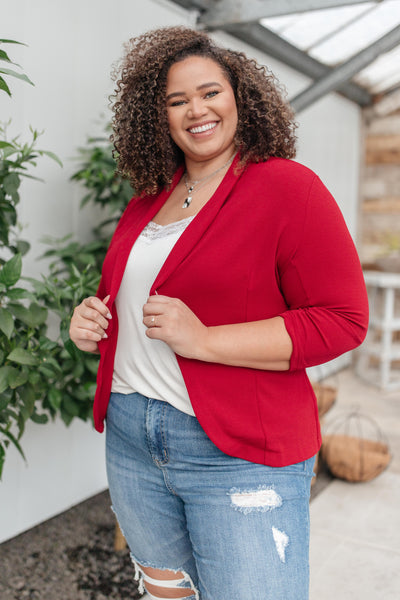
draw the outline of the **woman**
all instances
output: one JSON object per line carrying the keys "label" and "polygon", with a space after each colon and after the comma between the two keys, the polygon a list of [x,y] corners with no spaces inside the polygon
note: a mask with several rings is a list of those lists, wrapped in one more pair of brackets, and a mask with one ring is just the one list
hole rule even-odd
{"label": "woman", "polygon": [[86,298],[75,310],[70,327],[71,338],[80,349],[101,354],[94,410],[96,428],[101,432],[106,418],[108,476],[113,506],[131,550],[134,563],[151,598],[183,598],[207,600],[305,600],[308,596],[309,493],[314,459],[321,442],[316,402],[304,368],[330,360],[362,343],[367,327],[367,298],[357,254],[336,203],[315,174],[292,160],[295,143],[293,117],[270,73],[242,54],[217,47],[206,34],[178,27],[157,30],[130,41],[121,69],[114,107],[114,142],[121,172],[129,177],[137,193],[119,222],[106,257],[97,297]]}

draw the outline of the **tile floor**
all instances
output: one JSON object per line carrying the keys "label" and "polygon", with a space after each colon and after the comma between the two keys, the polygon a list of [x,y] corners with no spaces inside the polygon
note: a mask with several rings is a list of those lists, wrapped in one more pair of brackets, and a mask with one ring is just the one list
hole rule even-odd
{"label": "tile floor", "polygon": [[336,416],[357,406],[362,413],[374,419],[388,440],[393,457],[388,469],[375,479],[366,483],[349,483],[335,479],[311,502],[311,548],[310,552],[311,574],[310,600],[400,600],[400,392],[383,392],[360,381],[351,370],[345,370],[333,378],[338,388],[338,399],[336,404],[326,416],[326,426]]}

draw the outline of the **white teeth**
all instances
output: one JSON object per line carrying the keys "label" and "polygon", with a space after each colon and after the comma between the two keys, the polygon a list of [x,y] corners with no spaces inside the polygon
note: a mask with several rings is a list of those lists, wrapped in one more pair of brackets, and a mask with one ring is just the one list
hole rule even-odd
{"label": "white teeth", "polygon": [[204,132],[208,130],[212,129],[216,127],[217,123],[213,122],[215,123],[208,123],[202,126],[196,127],[190,129],[188,130],[192,133],[199,133]]}

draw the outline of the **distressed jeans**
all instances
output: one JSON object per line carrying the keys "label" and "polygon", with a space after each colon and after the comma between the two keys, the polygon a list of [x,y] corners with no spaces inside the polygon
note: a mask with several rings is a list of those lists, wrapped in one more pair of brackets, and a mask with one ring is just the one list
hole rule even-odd
{"label": "distressed jeans", "polygon": [[282,468],[275,468],[253,463],[226,455],[215,446],[203,431],[196,418],[179,411],[167,403],[145,397],[137,393],[128,395],[112,393],[106,423],[106,450],[108,478],[113,508],[131,551],[132,558],[141,579],[144,575],[139,566],[173,571],[184,575],[180,580],[165,587],[186,588],[189,600],[307,600],[309,581],[309,506],[310,484],[313,473],[314,458]]}

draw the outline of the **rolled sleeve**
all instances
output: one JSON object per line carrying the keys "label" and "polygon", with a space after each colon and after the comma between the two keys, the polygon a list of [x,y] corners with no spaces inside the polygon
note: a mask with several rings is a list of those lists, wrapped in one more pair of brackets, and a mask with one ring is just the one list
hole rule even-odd
{"label": "rolled sleeve", "polygon": [[303,226],[295,246],[281,269],[280,275],[282,291],[289,309],[281,313],[293,344],[293,350],[290,362],[290,370],[302,369],[329,361],[361,344],[366,335],[368,324],[368,301],[363,274],[357,252],[340,210],[332,196],[316,176],[312,183],[304,215]]}

